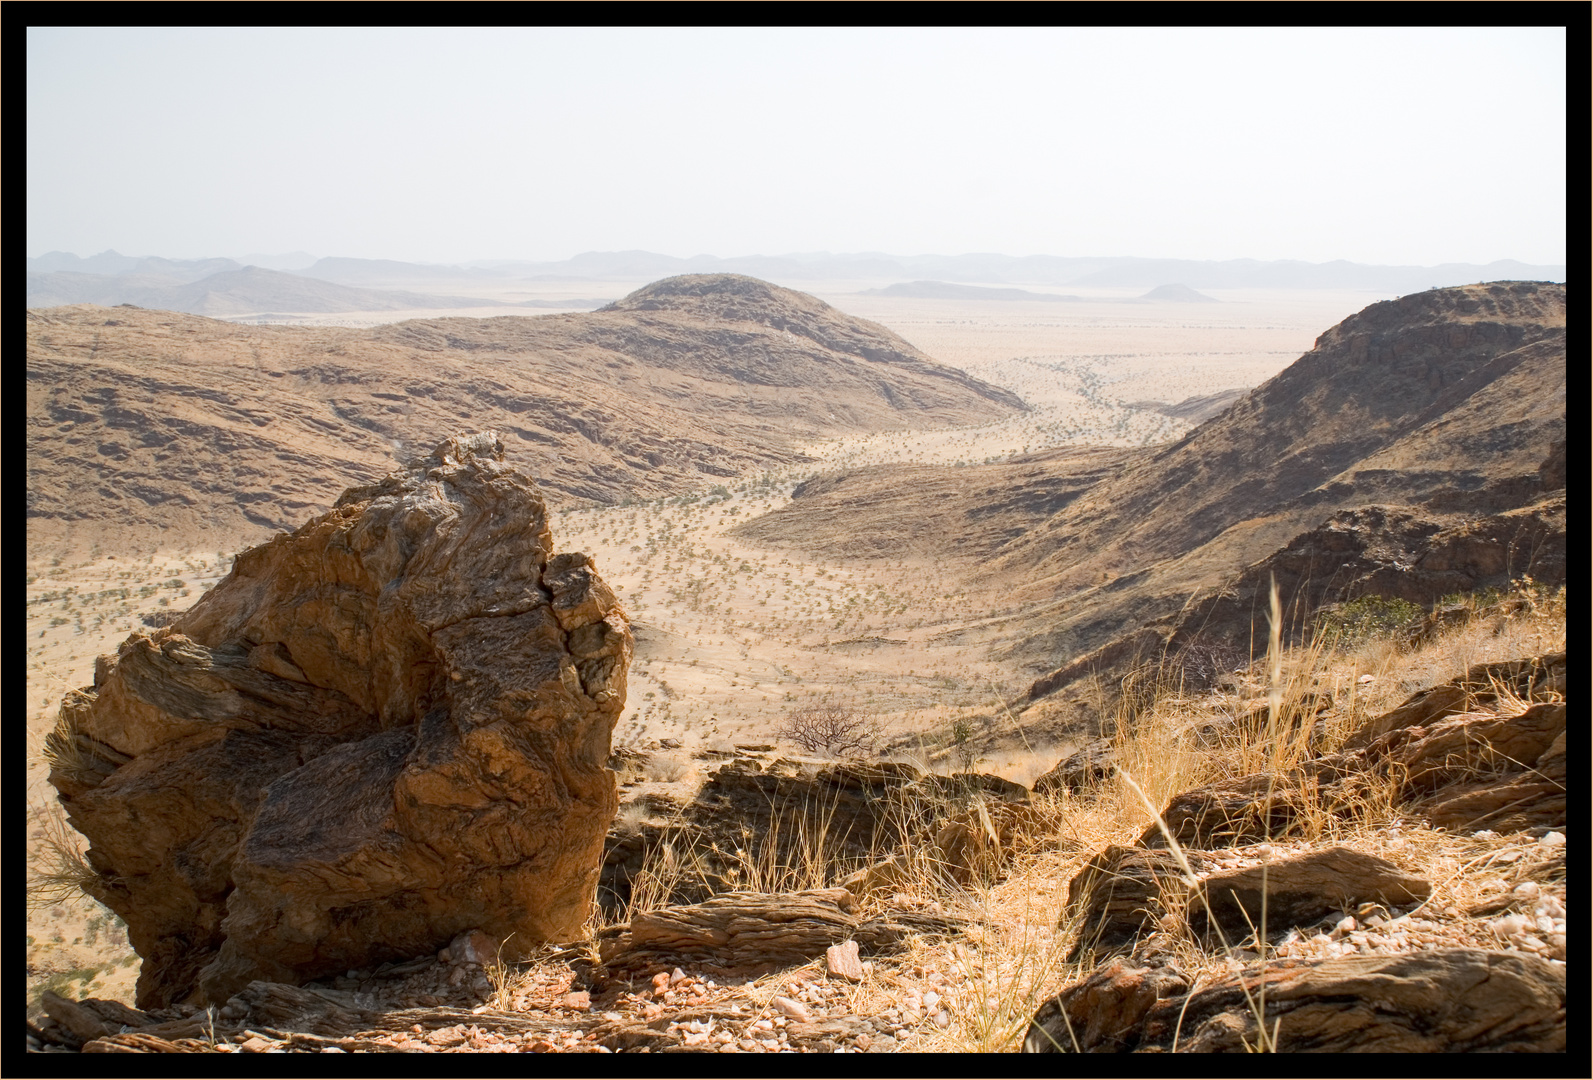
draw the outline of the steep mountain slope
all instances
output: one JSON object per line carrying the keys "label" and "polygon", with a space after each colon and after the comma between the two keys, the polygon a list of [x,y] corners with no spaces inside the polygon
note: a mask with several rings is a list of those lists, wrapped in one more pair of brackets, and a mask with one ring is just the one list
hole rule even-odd
{"label": "steep mountain slope", "polygon": [[931,360],[886,329],[845,315],[810,297],[745,278],[717,274],[655,283],[597,314],[415,321],[369,329],[243,326],[169,312],[83,306],[28,312],[29,512],[33,527],[74,522],[84,526],[249,532],[283,527],[331,504],[351,476],[373,482],[400,460],[458,430],[495,427],[503,433],[511,458],[535,472],[554,502],[654,497],[702,487],[714,478],[796,462],[803,440],[910,426],[981,423],[1024,408],[1016,397]]}
{"label": "steep mountain slope", "polygon": [[[1218,416],[1083,497],[1003,553],[1001,566],[1030,574],[1045,589],[1088,583],[1094,574],[1131,572],[1208,545],[1234,526],[1271,519],[1261,532],[1281,542],[1343,505],[1389,500],[1413,502],[1480,489],[1492,477],[1534,471],[1545,456],[1564,412],[1565,289],[1557,284],[1499,283],[1428,292],[1373,305],[1323,334],[1312,351]],[[1422,462],[1422,468],[1378,466],[1401,461]]]}
{"label": "steep mountain slope", "polygon": [[1307,629],[1315,606],[1373,592],[1427,603],[1447,593],[1498,584],[1524,572],[1562,582],[1566,557],[1563,465],[1565,430],[1565,289],[1557,284],[1497,283],[1427,293],[1373,306],[1323,334],[1313,352],[1186,437],[1091,490],[995,560],[993,573],[1033,573],[1065,603],[1051,605],[1023,649],[1032,658],[1053,657],[1059,668],[1036,685],[1035,696],[1053,693],[1084,673],[1117,669],[1149,653],[1176,649],[1194,638],[1248,646],[1272,581],[1277,580],[1290,628]]}
{"label": "steep mountain slope", "polygon": [[[1565,287],[1540,283],[1506,282],[1433,291],[1373,305],[1321,335],[1311,353],[1172,445],[1122,455],[1091,484],[1075,470],[1066,497],[1040,521],[1030,510],[1014,510],[979,523],[977,533],[995,544],[941,545],[941,558],[966,554],[982,561],[964,571],[1028,604],[1026,614],[1003,629],[1004,640],[1034,665],[1066,669],[1082,655],[1104,647],[1107,667],[1135,651],[1110,644],[1154,621],[1202,609],[1199,599],[1232,583],[1242,572],[1343,511],[1382,504],[1419,507],[1429,534],[1536,502],[1556,483],[1539,474],[1565,430]],[[834,545],[822,530],[806,530],[809,519],[866,522],[875,558],[922,554],[914,542],[926,514],[949,535],[971,519],[972,497],[991,507],[1044,505],[1038,494],[1068,480],[1070,455],[1056,451],[1025,473],[1013,462],[959,469],[960,490],[926,502],[912,494],[918,473],[902,468],[811,483],[785,512],[743,526],[742,535],[798,545]],[[1553,507],[1514,524],[1552,558]],[[1370,563],[1338,584],[1378,580]],[[1430,586],[1449,591],[1462,579],[1434,576]],[[1524,554],[1512,572],[1527,570]]]}

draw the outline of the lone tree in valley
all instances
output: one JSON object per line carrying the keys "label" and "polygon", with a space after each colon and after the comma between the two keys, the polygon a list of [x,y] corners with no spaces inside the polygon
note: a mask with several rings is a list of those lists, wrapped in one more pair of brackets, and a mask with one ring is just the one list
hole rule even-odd
{"label": "lone tree in valley", "polygon": [[790,711],[776,735],[792,742],[810,754],[824,754],[835,757],[855,757],[868,756],[874,753],[882,736],[881,725],[875,716],[850,705],[830,703],[800,706]]}

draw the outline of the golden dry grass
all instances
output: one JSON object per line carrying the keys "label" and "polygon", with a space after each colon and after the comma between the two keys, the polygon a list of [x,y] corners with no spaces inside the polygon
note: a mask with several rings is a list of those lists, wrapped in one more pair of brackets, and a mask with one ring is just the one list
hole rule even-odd
{"label": "golden dry grass", "polygon": [[[875,1015],[935,987],[952,1020],[944,1031],[926,1020],[913,1050],[1012,1051],[1020,1047],[1030,1019],[1046,998],[1088,974],[1089,965],[1065,960],[1081,930],[1079,913],[1064,914],[1068,883],[1094,854],[1110,844],[1133,844],[1175,793],[1260,771],[1283,775],[1307,755],[1316,695],[1328,692],[1333,703],[1317,736],[1317,750],[1335,749],[1364,721],[1399,702],[1416,670],[1424,687],[1463,674],[1472,663],[1564,649],[1565,591],[1552,592],[1524,582],[1514,595],[1528,602],[1522,611],[1503,617],[1487,606],[1409,653],[1376,641],[1338,650],[1322,639],[1290,651],[1275,645],[1233,689],[1191,698],[1167,687],[1119,715],[1115,740],[1119,770],[1092,793],[1036,798],[1056,828],[1009,853],[1008,872],[995,883],[952,887],[932,857],[908,861],[909,878],[895,887],[890,903],[938,904],[974,918],[970,932],[958,941],[912,941],[905,954],[874,964],[863,983],[846,991],[847,1011]],[[1334,843],[1379,856],[1432,882],[1435,891],[1419,912],[1465,925],[1464,911],[1479,899],[1516,883],[1497,843],[1402,820],[1395,806],[1392,780],[1369,784],[1353,807],[1308,812],[1293,835],[1234,850],[1265,863],[1319,844]],[[1175,917],[1164,921],[1164,944],[1197,984],[1230,972],[1239,957],[1264,959],[1272,954],[1264,936],[1206,947]],[[809,856],[801,867],[777,868],[767,864],[769,848],[745,851],[746,886],[766,891],[831,886],[838,881],[820,829],[804,840]],[[692,873],[691,860],[675,853],[657,867],[653,889],[633,902],[632,912],[666,901],[670,877]],[[775,992],[822,976],[822,962],[765,976]],[[1234,719],[1258,704],[1266,710],[1267,723],[1252,728]],[[1496,707],[1504,713],[1521,703],[1506,698]],[[1270,1035],[1264,1031],[1255,1049],[1269,1050]]]}

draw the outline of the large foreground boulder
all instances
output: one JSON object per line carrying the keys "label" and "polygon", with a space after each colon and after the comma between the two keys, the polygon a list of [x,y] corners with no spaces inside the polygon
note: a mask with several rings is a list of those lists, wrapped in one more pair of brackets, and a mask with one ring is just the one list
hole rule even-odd
{"label": "large foreground boulder", "polygon": [[533,480],[504,463],[502,445],[491,433],[447,440],[430,456],[372,486],[348,490],[330,512],[237,557],[232,574],[168,627],[136,633],[97,665],[94,686],[69,693],[51,741],[52,777],[72,824],[89,839],[90,893],[120,915],[143,962],[139,1006],[223,1001],[255,980],[293,983],[435,951],[460,932],[479,927],[513,954],[577,934],[592,909],[605,835],[617,805],[614,776],[605,768],[613,725],[622,708],[633,639],[623,611],[583,554],[554,554],[544,502]]}

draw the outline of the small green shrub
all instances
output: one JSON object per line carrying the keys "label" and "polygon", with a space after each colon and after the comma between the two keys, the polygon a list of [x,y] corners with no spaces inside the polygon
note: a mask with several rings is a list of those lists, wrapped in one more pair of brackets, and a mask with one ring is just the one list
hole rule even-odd
{"label": "small green shrub", "polygon": [[1444,608],[1466,605],[1476,609],[1486,608],[1497,603],[1505,597],[1505,591],[1497,587],[1489,586],[1474,592],[1460,592],[1449,594],[1441,598],[1433,607]]}
{"label": "small green shrub", "polygon": [[1369,595],[1327,609],[1318,616],[1318,634],[1349,644],[1389,636],[1419,623],[1424,616],[1423,609],[1403,599]]}

